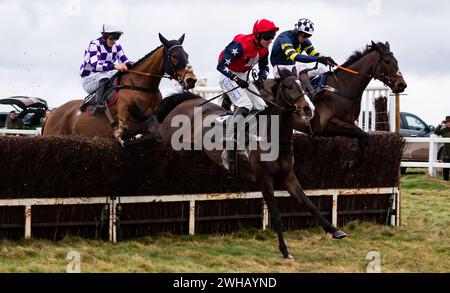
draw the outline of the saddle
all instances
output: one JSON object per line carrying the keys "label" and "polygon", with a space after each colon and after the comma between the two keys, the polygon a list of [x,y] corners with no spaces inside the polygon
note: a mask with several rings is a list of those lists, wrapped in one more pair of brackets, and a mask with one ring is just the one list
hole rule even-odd
{"label": "saddle", "polygon": [[331,72],[325,72],[310,79],[310,81],[315,90],[318,91],[324,88],[325,88],[326,82]]}
{"label": "saddle", "polygon": [[118,99],[118,76],[116,75],[107,81],[106,85],[103,85],[106,87],[103,93],[102,97],[98,98],[96,97],[97,91],[85,97],[84,101],[80,107],[80,112],[88,112],[92,113],[93,109],[98,103],[102,103],[106,102],[107,106],[110,107],[116,103]]}

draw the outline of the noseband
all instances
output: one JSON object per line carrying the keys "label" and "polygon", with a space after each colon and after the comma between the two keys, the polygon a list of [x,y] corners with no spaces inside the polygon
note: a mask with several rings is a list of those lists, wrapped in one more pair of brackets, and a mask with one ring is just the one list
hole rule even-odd
{"label": "noseband", "polygon": [[285,80],[289,79],[299,80],[296,76],[289,76],[284,80],[280,82],[279,86],[278,91],[281,91],[282,98],[283,97],[286,101],[288,105],[284,107],[280,106],[283,112],[284,111],[290,111],[298,115],[305,115],[305,114],[302,108],[298,107],[299,106],[294,103],[297,101],[301,98],[305,96],[304,92],[302,90],[301,94],[294,98],[293,98],[285,92],[283,84]]}

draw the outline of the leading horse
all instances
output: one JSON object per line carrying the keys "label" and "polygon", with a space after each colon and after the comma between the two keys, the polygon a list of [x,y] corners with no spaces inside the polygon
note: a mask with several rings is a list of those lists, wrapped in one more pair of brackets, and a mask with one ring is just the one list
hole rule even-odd
{"label": "leading horse", "polygon": [[[312,215],[317,218],[326,232],[331,233],[334,238],[344,238],[346,234],[332,225],[317,209],[311,201],[305,194],[293,170],[294,162],[292,139],[293,131],[294,116],[307,121],[313,117],[313,106],[307,97],[303,94],[297,74],[286,70],[280,70],[282,80],[278,86],[275,97],[268,108],[258,116],[267,116],[267,141],[275,141],[278,136],[279,155],[275,158],[265,160],[262,155],[267,154],[268,150],[262,150],[260,143],[255,150],[251,150],[246,160],[242,158],[238,168],[241,179],[250,181],[258,186],[268,207],[279,242],[279,248],[284,258],[293,259],[290,255],[283,236],[284,229],[281,220],[281,216],[274,197],[274,187],[275,179],[280,180],[281,186],[300,203],[304,203]],[[189,143],[204,142],[211,124],[205,121],[224,113],[225,109],[215,104],[209,103],[200,108],[196,108],[206,101],[202,97],[186,92],[165,98],[158,109],[170,105],[163,111],[167,114],[157,117],[161,122],[156,128],[148,124],[153,124],[155,119],[150,118],[145,122],[130,130],[124,138],[134,136],[137,132],[145,135],[139,139],[151,139],[157,137],[166,145],[171,145],[174,134],[180,130],[172,126],[173,121],[177,121],[180,116],[191,123],[187,131],[192,139],[187,139]],[[227,169],[222,158],[222,149],[202,148],[207,156],[216,164]],[[208,117],[196,122],[195,108],[202,110],[202,117]]]}
{"label": "leading horse", "polygon": [[309,121],[309,125],[300,119],[294,119],[294,129],[313,135],[322,136],[342,136],[358,139],[359,149],[355,159],[349,162],[345,167],[352,168],[358,166],[366,159],[368,144],[368,135],[354,123],[360,114],[361,105],[361,101],[364,91],[369,83],[373,78],[379,80],[392,89],[393,93],[400,93],[404,91],[407,85],[399,69],[397,60],[391,51],[389,43],[376,43],[372,41],[371,45],[368,45],[363,52],[357,51],[339,68],[330,73],[325,84],[325,90],[318,94],[314,102],[315,108],[314,118]]}
{"label": "leading horse", "polygon": [[105,113],[94,115],[88,112],[82,113],[79,109],[84,100],[73,100],[66,103],[56,109],[45,124],[43,131],[43,136],[58,135],[75,135],[98,136],[108,138],[115,138],[122,143],[120,138],[125,128],[132,127],[134,122],[129,119],[128,109],[131,104],[136,105],[144,112],[150,113],[158,106],[162,98],[159,85],[162,78],[176,79],[181,85],[183,89],[190,89],[194,87],[197,79],[188,61],[188,55],[182,46],[185,37],[184,33],[180,39],[169,41],[159,34],[159,38],[162,44],[130,67],[130,71],[118,74],[118,97],[117,102],[109,107],[111,117],[117,125],[114,130]]}

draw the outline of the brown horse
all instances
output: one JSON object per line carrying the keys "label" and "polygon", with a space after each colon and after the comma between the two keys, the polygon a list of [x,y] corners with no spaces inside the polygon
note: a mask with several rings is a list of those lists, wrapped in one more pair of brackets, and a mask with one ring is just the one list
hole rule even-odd
{"label": "brown horse", "polygon": [[81,113],[79,109],[84,100],[72,100],[57,108],[45,124],[43,135],[47,136],[54,135],[74,135],[99,136],[109,138],[115,138],[122,142],[120,138],[125,128],[132,127],[133,122],[129,120],[128,108],[131,104],[136,105],[144,112],[150,113],[158,106],[162,98],[159,88],[161,78],[176,79],[184,89],[189,89],[194,87],[197,80],[188,61],[188,56],[182,46],[184,35],[178,40],[169,41],[159,34],[159,38],[163,45],[148,54],[132,66],[129,72],[119,73],[118,101],[109,108],[117,126],[114,130],[105,113],[98,115],[93,115],[87,112]]}
{"label": "brown horse", "polygon": [[[294,162],[292,139],[293,131],[294,116],[307,121],[311,119],[313,114],[312,105],[307,97],[303,94],[297,74],[286,70],[281,70],[280,74],[282,79],[276,91],[276,95],[270,106],[259,115],[260,122],[262,116],[267,117],[267,141],[275,142],[280,154],[275,158],[265,160],[262,155],[267,154],[267,150],[263,150],[260,143],[255,149],[250,151],[247,159],[241,157],[238,167],[241,179],[247,180],[259,186],[272,218],[279,242],[279,249],[285,258],[292,258],[289,253],[284,239],[281,215],[277,207],[274,195],[274,184],[275,178],[280,179],[281,186],[291,194],[299,203],[303,202],[311,213],[319,220],[326,232],[332,233],[334,238],[343,238],[347,235],[333,226],[323,215],[319,213],[315,206],[305,194],[293,170]],[[173,138],[180,129],[170,126],[181,117],[190,123],[186,130],[194,140],[187,139],[188,143],[204,142],[211,128],[206,120],[219,116],[225,111],[222,107],[211,103],[206,104],[200,108],[195,108],[206,101],[205,99],[191,93],[182,93],[165,98],[159,107],[170,106],[164,110],[167,115],[159,115],[158,120],[162,122],[157,126],[155,134],[153,125],[155,120],[151,118],[129,131],[128,137],[133,136],[137,132],[145,135],[139,139],[151,139],[156,136],[161,137],[164,144],[173,146]],[[215,164],[226,168],[222,158],[222,149],[202,149]],[[201,109],[204,119],[196,120],[196,109]]]}
{"label": "brown horse", "polygon": [[407,85],[398,67],[398,62],[391,51],[389,43],[374,43],[373,40],[371,45],[367,46],[363,52],[356,51],[341,67],[348,68],[358,73],[351,73],[343,69],[339,69],[334,70],[335,79],[331,74],[327,79],[325,90],[317,96],[314,102],[315,108],[314,118],[310,122],[310,126],[299,119],[295,119],[294,125],[294,129],[317,136],[343,136],[351,138],[357,138],[359,143],[359,151],[355,159],[349,162],[347,166],[351,168],[360,165],[365,160],[368,146],[368,135],[354,123],[360,114],[361,101],[363,93],[372,78],[378,79],[391,88],[394,93],[400,93],[404,91]]}

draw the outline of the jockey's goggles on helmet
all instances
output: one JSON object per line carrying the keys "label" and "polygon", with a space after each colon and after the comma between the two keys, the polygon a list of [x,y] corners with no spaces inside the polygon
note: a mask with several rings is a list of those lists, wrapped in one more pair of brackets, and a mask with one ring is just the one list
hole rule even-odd
{"label": "jockey's goggles on helmet", "polygon": [[266,41],[270,41],[270,40],[274,39],[274,38],[276,34],[276,32],[272,31],[268,31],[270,32],[264,32],[260,33],[262,39]]}
{"label": "jockey's goggles on helmet", "polygon": [[306,38],[306,39],[311,37],[312,35],[301,32],[299,34],[302,38]]}
{"label": "jockey's goggles on helmet", "polygon": [[115,40],[119,40],[121,36],[121,33],[109,33],[105,35],[107,36],[106,37],[109,39]]}

